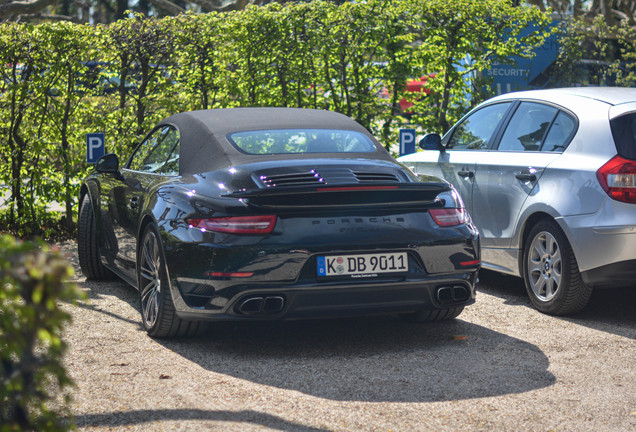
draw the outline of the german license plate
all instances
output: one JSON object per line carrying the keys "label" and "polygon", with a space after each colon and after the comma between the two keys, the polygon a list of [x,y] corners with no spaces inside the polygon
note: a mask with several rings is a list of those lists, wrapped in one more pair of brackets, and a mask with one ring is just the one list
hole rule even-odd
{"label": "german license plate", "polygon": [[408,272],[408,258],[406,252],[398,252],[394,253],[383,253],[348,255],[322,256],[317,257],[317,277],[344,276],[349,276],[352,278],[376,277],[381,274],[393,273],[395,274]]}

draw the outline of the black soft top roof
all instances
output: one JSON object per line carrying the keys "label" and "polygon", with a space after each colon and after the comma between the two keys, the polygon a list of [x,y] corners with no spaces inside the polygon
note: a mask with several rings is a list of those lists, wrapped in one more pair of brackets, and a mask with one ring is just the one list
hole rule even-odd
{"label": "black soft top roof", "polygon": [[193,111],[173,115],[162,121],[158,125],[172,125],[178,129],[181,143],[180,152],[180,175],[208,172],[221,168],[268,160],[311,159],[317,158],[317,154],[295,154],[253,155],[240,152],[225,137],[232,132],[275,129],[330,129],[358,131],[369,137],[376,147],[376,151],[371,153],[330,153],[320,154],[319,158],[358,158],[388,160],[394,160],[367,130],[349,117],[335,112],[319,110],[292,108],[230,108]]}

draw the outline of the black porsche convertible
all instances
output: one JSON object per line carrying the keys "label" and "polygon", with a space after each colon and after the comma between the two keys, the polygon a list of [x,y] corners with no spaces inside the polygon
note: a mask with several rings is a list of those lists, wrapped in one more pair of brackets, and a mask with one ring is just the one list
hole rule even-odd
{"label": "black porsche convertible", "polygon": [[179,113],[160,122],[146,137],[122,167],[114,153],[101,157],[81,184],[78,245],[81,270],[88,279],[105,279],[117,275],[139,290],[143,325],[152,337],[184,336],[195,333],[201,321],[284,319],[387,313],[396,313],[408,321],[432,321],[456,318],[475,298],[475,284],[480,262],[478,233],[451,185],[435,177],[417,176],[395,161],[365,128],[344,115],[326,111],[282,108],[236,108]]}

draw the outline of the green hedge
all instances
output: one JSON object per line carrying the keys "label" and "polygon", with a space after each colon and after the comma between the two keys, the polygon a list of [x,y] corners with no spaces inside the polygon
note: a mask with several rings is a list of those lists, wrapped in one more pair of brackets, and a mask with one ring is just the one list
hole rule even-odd
{"label": "green hedge", "polygon": [[[72,232],[78,184],[89,168],[85,162],[85,133],[105,131],[108,150],[126,158],[139,139],[159,120],[175,112],[198,109],[245,106],[279,106],[327,109],[342,112],[368,128],[387,147],[397,142],[397,130],[404,121],[397,106],[408,78],[435,74],[428,84],[434,94],[417,103],[415,121],[426,130],[443,132],[469,108],[483,99],[484,93],[471,91],[475,85],[482,89],[482,83],[468,78],[494,61],[505,63],[510,56],[526,53],[546,36],[542,31],[523,38],[518,35],[529,21],[542,26],[550,19],[536,9],[514,8],[508,0],[370,0],[338,6],[324,1],[250,8],[237,12],[181,15],[159,19],[134,16],[106,27],[61,23],[35,25],[10,23],[0,24],[0,183],[9,187],[9,198],[0,212],[0,224],[20,235],[53,233],[60,215],[46,213],[46,205],[53,201],[64,204],[63,226]],[[101,62],[100,73],[87,74],[86,61]]]}
{"label": "green hedge", "polygon": [[[60,302],[73,302],[83,296],[75,285],[66,282],[72,274],[72,269],[60,255],[43,245],[19,242],[9,235],[0,237],[0,432],[19,431],[61,431],[70,429],[67,389],[72,383],[61,363],[66,347],[61,338],[64,326],[70,319],[69,315],[60,308]],[[60,410],[51,410],[51,404],[62,406]]]}

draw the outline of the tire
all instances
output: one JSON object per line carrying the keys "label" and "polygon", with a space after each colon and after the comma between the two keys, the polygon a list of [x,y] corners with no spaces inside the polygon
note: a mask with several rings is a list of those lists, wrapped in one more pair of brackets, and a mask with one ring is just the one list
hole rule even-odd
{"label": "tire", "polygon": [[102,264],[99,251],[96,229],[96,225],[93,208],[88,194],[86,194],[82,202],[79,214],[78,233],[78,253],[81,270],[87,279],[96,280],[105,280],[113,278],[113,273]]}
{"label": "tire", "polygon": [[426,310],[403,314],[399,314],[400,318],[409,323],[427,322],[444,321],[456,318],[464,311],[464,307],[456,307],[458,308],[453,308],[437,310]]}
{"label": "tire", "polygon": [[138,276],[138,283],[140,299],[140,310],[143,325],[149,336],[157,338],[186,337],[196,335],[203,327],[203,323],[183,320],[177,316],[170,290],[164,255],[158,231],[155,225],[151,224],[146,227],[143,234],[137,260]]}
{"label": "tire", "polygon": [[541,312],[552,315],[564,315],[576,313],[582,310],[588,302],[593,288],[585,285],[581,276],[576,259],[568,239],[555,221],[545,219],[538,222],[530,231],[523,252],[523,269],[525,285],[530,298],[535,308]]}

